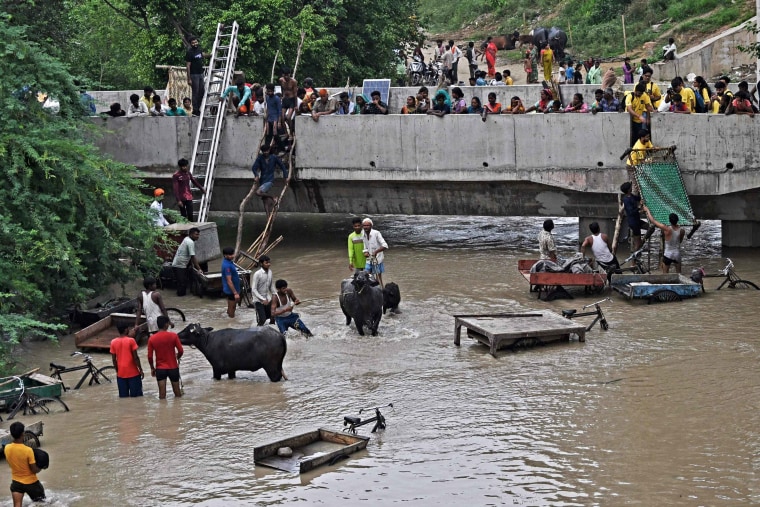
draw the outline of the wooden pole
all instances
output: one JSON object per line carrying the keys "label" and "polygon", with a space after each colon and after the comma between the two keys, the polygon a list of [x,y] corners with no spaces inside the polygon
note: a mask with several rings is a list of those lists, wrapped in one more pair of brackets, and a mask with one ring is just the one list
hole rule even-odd
{"label": "wooden pole", "polygon": [[279,49],[278,49],[275,56],[273,63],[271,72],[270,83],[273,83],[274,81],[274,75],[276,64],[279,54]]}
{"label": "wooden pole", "polygon": [[572,35],[571,26],[569,22],[568,23],[568,34],[571,48],[573,46]]}
{"label": "wooden pole", "polygon": [[299,44],[297,50],[297,54],[293,71],[291,75],[293,79],[295,79],[298,66],[302,49],[303,44],[305,39],[305,35],[306,35],[305,31],[301,31],[301,36]]}
{"label": "wooden pole", "polygon": [[617,197],[618,201],[618,211],[616,223],[612,243],[612,252],[613,256],[616,255],[616,251],[618,246],[618,241],[622,225],[622,219],[624,215],[624,208],[622,200],[622,194],[618,193]]}
{"label": "wooden pole", "polygon": [[625,23],[625,19],[624,15],[621,15],[622,25],[623,36],[624,46],[624,54],[628,55],[627,54],[627,41]]}

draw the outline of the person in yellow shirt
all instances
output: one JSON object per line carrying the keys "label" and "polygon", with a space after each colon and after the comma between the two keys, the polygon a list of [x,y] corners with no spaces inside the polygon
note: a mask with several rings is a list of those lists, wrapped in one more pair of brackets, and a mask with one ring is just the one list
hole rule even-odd
{"label": "person in yellow shirt", "polygon": [[653,70],[647,66],[643,68],[643,73],[640,82],[644,82],[646,87],[645,91],[649,97],[652,104],[654,108],[657,108],[660,104],[662,98],[662,94],[660,88],[656,83],[652,81]]}
{"label": "person in yellow shirt", "polygon": [[513,78],[511,78],[511,72],[509,69],[505,69],[502,74],[504,82],[507,86],[511,86],[515,83],[514,82]]}
{"label": "person in yellow shirt", "polygon": [[5,446],[4,451],[7,462],[11,468],[12,480],[10,488],[14,507],[21,507],[25,493],[29,495],[33,502],[37,502],[45,499],[44,487],[35,475],[42,470],[37,465],[33,450],[24,444],[24,436],[25,426],[20,422],[14,422],[10,427],[10,433],[13,438],[13,442]]}
{"label": "person in yellow shirt", "polygon": [[636,165],[641,165],[647,157],[647,150],[653,149],[654,147],[651,141],[650,131],[644,128],[639,133],[639,138],[632,148],[627,163],[629,170],[633,170]]}
{"label": "person in yellow shirt", "polygon": [[631,120],[631,145],[633,145],[639,140],[641,130],[645,129],[649,130],[650,120],[650,116],[654,111],[649,95],[646,92],[646,85],[643,81],[636,85],[633,94],[626,96],[626,110],[630,116]]}
{"label": "person in yellow shirt", "polygon": [[691,88],[684,86],[684,82],[681,77],[677,77],[671,80],[671,87],[675,94],[680,94],[683,102],[688,108],[690,113],[696,112],[696,98],[694,92]]}

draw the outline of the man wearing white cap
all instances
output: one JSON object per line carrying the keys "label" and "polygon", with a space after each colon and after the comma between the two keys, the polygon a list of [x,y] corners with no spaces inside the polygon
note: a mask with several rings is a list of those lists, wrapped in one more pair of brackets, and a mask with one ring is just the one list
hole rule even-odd
{"label": "man wearing white cap", "polygon": [[164,227],[170,224],[166,219],[163,214],[163,206],[162,202],[165,191],[161,188],[156,188],[154,191],[154,200],[150,206],[153,220],[155,225],[159,227]]}
{"label": "man wearing white cap", "polygon": [[384,251],[387,250],[388,246],[382,235],[379,231],[373,229],[373,221],[369,218],[362,219],[362,226],[364,231],[363,238],[364,247],[363,252],[366,259],[366,264],[365,268],[368,273],[374,273],[381,287],[383,287],[382,276],[384,272]]}

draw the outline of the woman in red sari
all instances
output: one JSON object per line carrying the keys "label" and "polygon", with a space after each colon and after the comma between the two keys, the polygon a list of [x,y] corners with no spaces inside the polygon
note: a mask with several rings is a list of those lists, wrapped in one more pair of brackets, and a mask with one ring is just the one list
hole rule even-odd
{"label": "woman in red sari", "polygon": [[486,43],[485,55],[487,66],[487,74],[489,78],[493,78],[495,75],[495,67],[497,48],[493,41],[491,36],[488,36]]}

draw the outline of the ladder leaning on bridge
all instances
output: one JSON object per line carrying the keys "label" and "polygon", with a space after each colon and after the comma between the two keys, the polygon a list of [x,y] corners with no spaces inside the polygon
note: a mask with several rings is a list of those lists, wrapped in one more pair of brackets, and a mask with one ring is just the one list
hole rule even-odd
{"label": "ladder leaning on bridge", "polygon": [[199,203],[197,222],[206,221],[211,201],[213,190],[215,166],[220,136],[222,131],[225,117],[225,109],[221,100],[221,96],[226,86],[231,82],[238,50],[238,26],[237,21],[228,26],[218,24],[216,36],[205,78],[205,86],[206,92],[203,98],[190,168],[190,172],[204,185],[205,193],[198,199],[194,199],[194,203]]}

